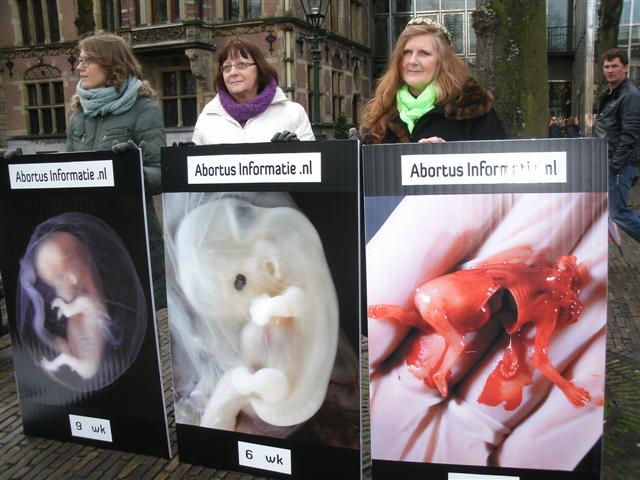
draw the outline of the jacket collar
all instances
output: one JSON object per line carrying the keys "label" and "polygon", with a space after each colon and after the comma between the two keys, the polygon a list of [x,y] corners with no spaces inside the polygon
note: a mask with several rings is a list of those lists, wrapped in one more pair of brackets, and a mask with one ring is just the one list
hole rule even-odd
{"label": "jacket collar", "polygon": [[607,86],[604,91],[605,96],[613,96],[615,99],[619,93],[621,91],[625,89],[627,85],[630,81],[628,77],[625,77],[620,84],[617,85],[613,90],[609,90],[609,87]]}
{"label": "jacket collar", "polygon": [[453,120],[465,120],[480,117],[486,114],[492,109],[494,97],[490,91],[483,88],[476,80],[469,78],[463,86],[460,96],[444,106],[444,114],[446,118]]}

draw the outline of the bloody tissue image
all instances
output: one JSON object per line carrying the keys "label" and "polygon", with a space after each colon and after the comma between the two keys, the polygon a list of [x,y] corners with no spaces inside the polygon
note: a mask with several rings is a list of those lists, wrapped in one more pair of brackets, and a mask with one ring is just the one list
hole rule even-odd
{"label": "bloody tissue image", "polygon": [[287,193],[269,192],[261,193],[240,192],[236,193],[165,193],[165,240],[168,259],[168,301],[172,342],[176,421],[202,427],[282,437],[289,436],[320,411],[328,398],[347,401],[354,413],[358,410],[357,392],[352,387],[357,378],[357,357],[340,331],[338,299],[321,240],[314,226]]}
{"label": "bloody tissue image", "polygon": [[[367,244],[367,289],[371,391],[372,455],[374,459],[561,470],[573,470],[602,436],[606,307],[607,239],[606,195],[601,193],[560,193],[556,194],[507,194],[416,196],[402,198],[395,209]],[[366,198],[365,209],[375,209],[379,198]]]}
{"label": "bloody tissue image", "polygon": [[[551,364],[547,353],[551,336],[556,325],[577,322],[582,308],[578,295],[581,286],[589,278],[586,269],[577,265],[575,256],[558,257],[555,264],[529,265],[520,262],[510,263],[509,257],[503,257],[500,261],[484,263],[472,269],[458,271],[429,281],[417,288],[414,299],[416,309],[405,309],[390,305],[369,306],[368,315],[372,318],[386,318],[421,329],[433,330],[444,338],[445,344],[439,355],[413,348],[406,357],[411,370],[429,386],[437,389],[444,398],[448,395],[447,380],[450,376],[451,367],[465,350],[464,335],[483,327],[504,304],[506,294],[513,302],[512,314],[503,318],[503,326],[509,337],[509,343],[500,362],[488,380],[478,401],[488,405],[497,405],[504,400],[506,409],[511,410],[520,405],[522,387],[531,383],[530,365],[538,369],[566,394],[568,399],[579,408],[591,399],[587,392],[563,378]],[[527,346],[521,337],[522,327],[530,323],[535,326],[535,338],[532,345],[530,358],[526,358]]]}
{"label": "bloody tissue image", "polygon": [[102,220],[87,214],[71,212],[50,218],[36,227],[20,263],[19,282],[19,331],[21,338],[27,345],[33,359],[45,374],[73,390],[94,391],[109,385],[125,372],[138,355],[146,329],[146,300],[139,280],[128,252],[120,237]]}

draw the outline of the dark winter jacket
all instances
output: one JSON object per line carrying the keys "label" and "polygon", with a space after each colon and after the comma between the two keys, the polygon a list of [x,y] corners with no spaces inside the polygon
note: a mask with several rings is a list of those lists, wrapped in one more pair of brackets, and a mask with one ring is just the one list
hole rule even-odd
{"label": "dark winter jacket", "polygon": [[566,127],[566,134],[567,138],[576,138],[581,137],[580,131],[578,127],[575,125],[570,125]]}
{"label": "dark winter jacket", "polygon": [[146,207],[156,308],[163,308],[166,302],[164,271],[164,257],[162,233],[158,218],[155,212],[151,195],[161,193],[161,168],[160,149],[166,145],[166,140],[162,115],[157,103],[153,99],[153,91],[146,82],[143,82],[136,101],[130,110],[121,114],[109,114],[103,117],[90,117],[84,114],[79,98],[76,94],[72,100],[72,114],[70,119],[65,150],[68,152],[110,150],[114,144],[133,140],[138,146],[144,140],[143,159],[143,166],[146,197]]}
{"label": "dark winter jacket", "polygon": [[488,91],[482,88],[476,81],[469,79],[464,86],[461,97],[457,100],[442,106],[437,106],[415,122],[414,129],[410,135],[405,123],[397,115],[392,121],[382,143],[396,143],[417,142],[421,139],[436,136],[448,141],[481,140],[506,139],[507,135],[493,107],[493,95]]}
{"label": "dark winter jacket", "polygon": [[549,125],[548,132],[548,137],[551,138],[560,138],[562,137],[561,130],[560,126],[556,123],[552,123],[554,124]]}
{"label": "dark winter jacket", "polygon": [[625,79],[621,84],[612,91],[605,93],[600,103],[599,112],[594,130],[594,136],[607,139],[608,148],[609,166],[615,172],[627,165],[640,165],[638,143],[640,139],[640,93],[635,85],[629,79]]}

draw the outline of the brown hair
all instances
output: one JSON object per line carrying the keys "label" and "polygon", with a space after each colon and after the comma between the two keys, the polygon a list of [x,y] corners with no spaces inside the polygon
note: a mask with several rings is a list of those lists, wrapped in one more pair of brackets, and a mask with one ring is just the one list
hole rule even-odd
{"label": "brown hair", "polygon": [[396,93],[404,83],[402,76],[402,65],[405,46],[412,37],[423,34],[430,34],[439,59],[434,79],[437,94],[436,105],[443,105],[459,97],[463,86],[469,77],[468,66],[454,52],[447,38],[442,31],[436,26],[424,23],[407,25],[399,37],[388,63],[387,69],[378,82],[374,95],[363,108],[362,117],[361,133],[365,136],[369,134],[375,143],[380,143],[388,130],[388,125],[393,117],[397,114],[396,99]]}
{"label": "brown hair", "polygon": [[224,81],[222,67],[223,63],[229,59],[239,58],[241,56],[245,58],[252,58],[256,65],[257,70],[258,92],[262,91],[265,86],[273,79],[278,83],[278,76],[275,68],[268,63],[264,57],[261,51],[255,44],[239,38],[236,38],[225,45],[218,56],[218,69],[215,75],[214,84],[218,91],[221,90],[228,91]]}
{"label": "brown hair", "polygon": [[602,62],[607,61],[612,61],[616,58],[618,58],[622,64],[626,66],[629,62],[627,54],[625,50],[618,48],[614,48],[612,49],[606,50],[602,56]]}
{"label": "brown hair", "polygon": [[128,75],[132,75],[142,80],[142,69],[129,44],[122,38],[116,35],[108,33],[101,33],[85,38],[79,42],[78,47],[80,50],[84,50],[89,57],[106,71],[107,77],[106,86],[113,86],[119,91],[124,81]]}

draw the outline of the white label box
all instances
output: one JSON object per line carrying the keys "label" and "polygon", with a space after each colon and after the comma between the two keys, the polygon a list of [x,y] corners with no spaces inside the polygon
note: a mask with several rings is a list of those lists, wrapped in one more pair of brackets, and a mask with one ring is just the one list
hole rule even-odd
{"label": "white label box", "polygon": [[238,442],[238,452],[239,464],[244,466],[266,470],[287,474],[291,475],[291,450],[239,441]]}
{"label": "white label box", "polygon": [[448,475],[448,480],[519,480],[521,477],[512,476],[494,475],[488,474],[478,474],[456,473],[451,473],[451,471]]}
{"label": "white label box", "polygon": [[110,421],[106,419],[103,419],[70,414],[69,417],[72,437],[73,436],[85,438],[109,442],[112,442],[112,437],[110,425]]}

